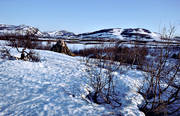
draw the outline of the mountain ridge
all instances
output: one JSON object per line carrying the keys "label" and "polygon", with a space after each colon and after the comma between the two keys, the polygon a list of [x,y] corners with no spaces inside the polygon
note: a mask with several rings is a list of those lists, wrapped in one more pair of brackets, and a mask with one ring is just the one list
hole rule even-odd
{"label": "mountain ridge", "polygon": [[43,32],[38,29],[38,28],[30,26],[25,25],[21,25],[15,26],[17,25],[0,24],[0,36],[12,34],[20,35],[24,35],[31,34],[37,36],[41,38],[52,38],[59,39],[57,38],[70,39],[76,38],[85,39],[89,38],[98,39],[109,39],[128,40],[136,40],[155,41],[161,41],[161,35],[155,32],[152,32],[146,29],[142,28],[124,28],[126,29],[120,28],[115,28],[103,29],[91,32],[84,33],[78,34],[64,30],[54,31],[47,31]]}

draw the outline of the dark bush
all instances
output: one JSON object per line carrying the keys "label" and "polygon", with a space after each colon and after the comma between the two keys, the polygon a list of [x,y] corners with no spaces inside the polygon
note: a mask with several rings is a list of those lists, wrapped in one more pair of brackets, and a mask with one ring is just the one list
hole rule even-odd
{"label": "dark bush", "polygon": [[175,53],[170,57],[176,59],[180,59],[180,53],[176,54]]}
{"label": "dark bush", "polygon": [[136,46],[134,47],[130,47],[132,48],[126,47],[119,47],[118,49],[117,56],[115,60],[120,60],[120,62],[121,62],[132,65],[141,65],[145,62],[147,54],[148,54],[148,49],[144,46],[145,47]]}
{"label": "dark bush", "polygon": [[35,62],[39,62],[40,61],[40,57],[39,54],[38,54],[35,52],[31,50],[28,55],[27,58],[28,56],[29,61]]}
{"label": "dark bush", "polygon": [[77,51],[79,50],[77,50],[73,52],[75,54],[81,56],[92,58],[99,58],[99,55],[103,55],[103,59],[110,59],[107,57],[111,56],[111,60],[116,61],[118,61],[122,63],[133,65],[141,65],[145,62],[147,54],[148,54],[148,48],[144,46],[142,47],[138,46],[132,47],[128,48],[130,47],[118,46],[118,47],[116,46],[112,46],[114,47],[110,47],[96,48],[98,47],[90,48]]}
{"label": "dark bush", "polygon": [[93,91],[89,91],[89,93],[86,97],[91,101],[98,104],[108,104],[112,106],[113,108],[121,106],[120,99],[116,91],[115,92],[114,80],[115,76],[114,76],[113,72],[118,71],[120,71],[121,73],[120,63],[114,62],[114,56],[113,49],[109,47],[106,47],[102,45],[101,47],[96,47],[87,51],[95,53],[93,54],[96,59],[90,58],[92,56],[88,55],[90,56],[84,58],[86,63],[87,68],[86,70],[90,77],[90,85],[93,89]]}
{"label": "dark bush", "polygon": [[[16,49],[19,54],[20,52],[20,56],[22,57],[19,58],[11,55],[10,52],[10,48],[8,51],[7,48],[3,50],[1,50],[1,56],[7,56],[9,60],[11,58],[23,60],[27,61],[38,62],[40,61],[40,56],[31,49],[36,49],[38,47],[39,43],[37,40],[37,38],[33,36],[15,36],[14,38],[10,37],[5,38],[10,41],[9,42],[8,45],[11,46],[11,47]],[[22,49],[19,48],[21,47]]]}
{"label": "dark bush", "polygon": [[5,48],[1,48],[0,51],[0,57],[3,59],[7,59],[11,60],[15,58],[12,56],[11,57],[10,50],[10,49],[3,47]]}

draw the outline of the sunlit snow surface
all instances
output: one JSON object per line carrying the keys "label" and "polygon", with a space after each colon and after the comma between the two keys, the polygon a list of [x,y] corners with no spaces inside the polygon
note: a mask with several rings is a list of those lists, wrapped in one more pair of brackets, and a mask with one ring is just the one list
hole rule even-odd
{"label": "sunlit snow surface", "polygon": [[[15,116],[23,115],[27,116],[46,115],[52,116],[56,115],[79,116],[83,116],[90,115],[88,116],[99,115],[111,115],[115,114],[132,115],[145,115],[139,111],[137,105],[141,103],[142,98],[136,91],[136,87],[140,85],[141,78],[142,74],[140,72],[131,70],[124,74],[125,75],[119,76],[119,72],[115,72],[116,77],[118,86],[118,90],[121,98],[122,105],[120,109],[112,109],[108,106],[103,105],[99,105],[89,102],[81,96],[87,95],[86,91],[85,91],[88,86],[88,75],[85,70],[86,66],[76,57],[72,57],[65,55],[53,52],[47,51],[38,51],[41,57],[41,62],[36,63],[18,60],[6,60],[0,59],[0,116],[9,115]],[[15,50],[13,53],[16,54]]]}

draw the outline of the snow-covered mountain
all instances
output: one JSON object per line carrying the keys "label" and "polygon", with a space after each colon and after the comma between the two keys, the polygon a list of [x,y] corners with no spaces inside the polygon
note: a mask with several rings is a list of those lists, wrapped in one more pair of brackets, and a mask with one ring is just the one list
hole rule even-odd
{"label": "snow-covered mountain", "polygon": [[14,25],[0,24],[0,35],[9,35],[13,34],[20,35],[27,35],[27,34],[31,35],[35,35],[42,36],[43,34],[38,30],[40,29],[31,26],[21,25],[16,26]]}
{"label": "snow-covered mountain", "polygon": [[71,32],[69,32],[65,30],[60,30],[62,31],[52,31],[46,32],[50,37],[57,38],[70,38],[75,36],[75,34]]}
{"label": "snow-covered mountain", "polygon": [[177,41],[180,41],[180,36],[177,36],[173,38]]}
{"label": "snow-covered mountain", "polygon": [[79,34],[77,35],[72,32],[69,32],[64,30],[56,31],[52,31],[42,32],[37,28],[31,26],[21,25],[17,25],[19,26],[12,25],[0,24],[0,35],[8,35],[12,34],[21,35],[26,35],[28,34],[33,35],[44,38],[53,38],[58,39],[56,38],[70,39],[74,38],[85,39],[89,38],[92,39],[110,39],[127,40],[131,40],[150,41],[161,41],[160,36],[161,38],[160,34],[153,32],[150,31],[146,29],[140,28],[130,28],[126,29],[118,28],[104,29],[92,32]]}
{"label": "snow-covered mountain", "polygon": [[160,34],[153,32],[150,31],[146,29],[140,28],[130,28],[126,29],[118,28],[113,28],[109,29],[105,29],[101,30],[88,33],[85,33],[77,35],[78,37],[83,38],[104,38],[108,39],[110,38],[114,39],[127,40],[149,40],[153,41],[151,40],[159,41],[160,39]]}
{"label": "snow-covered mountain", "polygon": [[55,38],[70,38],[74,36],[76,35],[74,33],[63,30],[61,31],[54,31],[46,32],[42,32],[37,28],[30,26],[24,25],[20,25],[16,26],[14,25],[0,24],[0,35],[13,35],[11,34],[20,35],[28,35],[26,34],[34,35],[40,37]]}

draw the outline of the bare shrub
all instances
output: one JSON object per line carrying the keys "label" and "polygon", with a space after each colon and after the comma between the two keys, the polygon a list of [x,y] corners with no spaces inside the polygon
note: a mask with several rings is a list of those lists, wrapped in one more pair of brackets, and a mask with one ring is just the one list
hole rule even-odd
{"label": "bare shrub", "polygon": [[103,48],[96,47],[96,48],[92,50],[96,50],[96,59],[86,57],[85,61],[88,68],[87,71],[90,76],[90,84],[94,91],[91,91],[89,95],[86,97],[88,98],[92,101],[98,104],[109,104],[113,107],[120,107],[121,105],[119,97],[115,90],[114,76],[114,72],[118,70],[120,70],[120,64],[114,61],[114,54],[113,53],[108,51],[104,45]]}
{"label": "bare shrub", "polygon": [[[145,104],[141,107],[141,110],[145,112],[147,114],[155,114],[153,115],[162,114],[166,114],[166,113],[170,114],[174,111],[171,111],[173,110],[176,111],[174,108],[174,106],[175,107],[179,110],[180,106],[177,107],[177,101],[179,101],[180,103],[180,96],[179,92],[180,88],[179,78],[178,78],[180,75],[179,76],[180,67],[179,69],[180,64],[175,64],[168,62],[167,57],[167,56],[162,55],[164,56],[157,56],[155,62],[154,62],[149,63],[144,69],[147,73],[146,79],[143,87],[141,89],[140,87],[139,93],[143,96],[145,100]],[[167,108],[164,110],[168,112],[166,112],[162,109],[162,107]],[[168,109],[171,107],[174,109],[171,110]],[[157,109],[161,109],[162,110],[157,110]]]}
{"label": "bare shrub", "polygon": [[[148,48],[145,46],[140,46],[136,45],[133,47],[127,47],[122,45],[118,43],[115,46],[109,45],[105,47],[103,47],[105,45],[101,45],[102,47],[97,47],[85,49],[84,50],[74,51],[73,53],[80,56],[93,58],[97,58],[97,59],[101,58],[115,61],[120,62],[124,64],[133,65],[138,65],[140,68],[146,61],[146,57],[148,54]],[[100,55],[103,55],[103,57],[98,56]],[[111,57],[110,59],[108,58]]]}
{"label": "bare shrub", "polygon": [[15,58],[10,54],[10,49],[9,49],[5,47],[4,47],[0,49],[0,57],[3,59],[9,59],[10,60]]}
{"label": "bare shrub", "polygon": [[173,25],[171,24],[170,23],[168,28],[164,27],[162,30],[161,35],[161,39],[164,40],[170,40],[174,39],[175,31],[176,31],[176,27]]}
{"label": "bare shrub", "polygon": [[134,45],[136,46],[132,47],[128,48],[130,47],[124,47],[122,46],[118,47],[118,51],[116,57],[117,62],[118,60],[122,63],[125,63],[131,65],[138,65],[140,67],[143,65],[146,60],[146,57],[148,53],[148,48],[145,46],[142,47]]}
{"label": "bare shrub", "polygon": [[85,60],[86,64],[88,67],[87,71],[91,78],[90,79],[90,84],[94,90],[94,91],[90,93],[87,97],[94,102],[99,104],[103,104],[104,103],[109,104],[113,107],[120,107],[121,105],[118,93],[115,90],[116,84],[115,86],[114,77],[115,79],[114,72],[116,71],[120,72],[120,74],[124,72],[121,68],[121,66],[125,64],[136,65],[142,65],[145,60],[145,58],[147,54],[147,49],[146,47],[142,47],[136,46],[131,48],[125,47],[117,43],[116,45],[104,44],[101,45],[93,48],[82,50],[78,52],[77,53],[83,56],[85,56]]}
{"label": "bare shrub", "polygon": [[[175,58],[173,61],[169,60],[170,56],[171,56],[171,52],[169,44],[166,45],[166,46],[160,49],[158,47],[158,52],[155,52],[157,53],[152,56],[154,56],[153,60],[150,61],[145,63],[143,69],[146,73],[145,74],[144,86],[140,87],[139,92],[144,98],[144,103],[140,108],[140,110],[144,112],[147,115],[152,115],[156,116],[162,115],[162,116],[166,115],[170,115],[174,114],[179,113],[180,107],[180,63],[175,61]],[[171,32],[170,30],[170,35],[166,35],[165,37],[171,38],[172,32],[174,29],[173,27]]]}
{"label": "bare shrub", "polygon": [[[19,59],[27,61],[31,61],[36,62],[40,61],[40,56],[32,50],[32,49],[36,48],[38,44],[37,43],[37,42],[31,41],[36,39],[36,37],[25,35],[27,36],[23,36],[24,38],[19,37],[21,38],[16,37],[18,38],[8,38],[9,42],[8,45],[16,49],[18,53],[19,51],[20,55],[21,53],[20,58],[15,58],[18,59]],[[10,54],[11,57],[13,57],[15,56],[11,56],[10,52],[7,54]],[[22,47],[21,49],[19,48]]]}
{"label": "bare shrub", "polygon": [[40,61],[40,57],[39,54],[31,50],[30,49],[28,56],[27,56],[30,61],[35,62],[39,62]]}
{"label": "bare shrub", "polygon": [[7,39],[9,40],[9,41],[7,45],[13,47],[19,47],[31,49],[35,49],[39,46],[42,46],[38,44],[41,44],[38,42],[36,37],[26,36],[21,37],[20,35],[20,37],[18,36],[12,38],[11,37]]}

